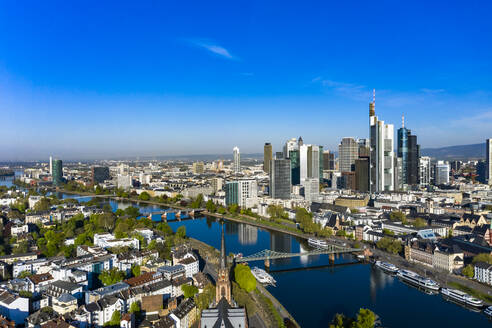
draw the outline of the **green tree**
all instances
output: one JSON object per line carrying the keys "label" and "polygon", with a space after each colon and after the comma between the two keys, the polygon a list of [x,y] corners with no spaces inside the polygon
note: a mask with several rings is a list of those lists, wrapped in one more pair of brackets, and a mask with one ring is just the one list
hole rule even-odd
{"label": "green tree", "polygon": [[226,214],[226,209],[224,207],[220,206],[217,211],[218,213],[222,215]]}
{"label": "green tree", "polygon": [[131,269],[133,276],[136,277],[140,276],[141,272],[141,269],[139,265],[133,265]]}
{"label": "green tree", "polygon": [[375,324],[375,320],[376,318],[374,312],[368,309],[365,309],[361,308],[358,315],[357,316],[357,320],[354,322],[353,327],[356,328],[373,328]]}
{"label": "green tree", "polygon": [[23,279],[32,275],[33,274],[29,271],[25,270],[26,271],[21,271],[18,276],[18,278]]}
{"label": "green tree", "polygon": [[124,210],[125,214],[129,216],[130,217],[135,218],[141,215],[141,214],[138,208],[131,206],[129,207],[128,207]]}
{"label": "green tree", "polygon": [[176,234],[176,236],[182,239],[186,237],[186,228],[185,226],[181,226],[177,229]]}
{"label": "green tree", "polygon": [[214,202],[210,199],[209,199],[206,204],[206,208],[208,212],[213,213],[215,213],[217,209],[217,208]]}
{"label": "green tree", "polygon": [[133,302],[130,307],[130,313],[139,314],[141,310],[140,306],[138,302]]}
{"label": "green tree", "polygon": [[400,241],[397,240],[392,238],[387,237],[383,237],[375,244],[378,248],[382,249],[394,254],[398,254],[402,250],[402,246],[400,242]]}
{"label": "green tree", "polygon": [[43,197],[35,204],[33,209],[36,211],[46,211],[50,210],[51,204],[50,200],[48,198],[44,197]]}
{"label": "green tree", "polygon": [[391,236],[394,236],[395,234],[393,231],[386,228],[385,228],[382,230],[383,234]]}
{"label": "green tree", "polygon": [[189,298],[193,297],[198,293],[198,289],[197,287],[192,285],[185,284],[181,286],[181,291],[182,289],[185,298]]}
{"label": "green tree", "polygon": [[173,231],[169,224],[166,222],[161,222],[156,226],[157,230],[162,231],[165,236],[172,235],[173,233]]}
{"label": "green tree", "polygon": [[421,218],[416,218],[416,219],[412,224],[413,226],[417,228],[421,228],[427,226],[427,221]]}
{"label": "green tree", "polygon": [[119,271],[116,267],[112,269],[108,270],[103,270],[99,275],[99,279],[103,284],[105,286],[113,285],[114,284],[121,281],[125,278],[125,274],[123,271]]}
{"label": "green tree", "polygon": [[237,264],[234,270],[234,274],[236,282],[238,283],[241,288],[247,292],[250,292],[256,289],[256,280],[251,271],[250,267],[246,265],[242,264]]}
{"label": "green tree", "polygon": [[406,216],[403,212],[399,211],[394,211],[390,213],[390,219],[393,221],[402,221],[406,220]]}
{"label": "green tree", "polygon": [[210,284],[208,284],[204,289],[202,293],[195,295],[195,302],[200,310],[207,309],[212,302],[215,298],[216,290],[214,285]]}
{"label": "green tree", "polygon": [[141,193],[140,194],[138,197],[139,200],[145,201],[149,201],[151,197],[150,197],[149,193],[148,193],[145,191]]}
{"label": "green tree", "polygon": [[120,311],[117,310],[113,312],[112,316],[110,321],[104,324],[104,326],[120,326],[121,316],[121,315]]}
{"label": "green tree", "polygon": [[492,255],[491,255],[487,253],[482,253],[480,254],[479,254],[474,257],[473,258],[472,263],[483,262],[490,264],[492,264]]}
{"label": "green tree", "polygon": [[471,279],[472,278],[474,277],[474,269],[472,265],[468,264],[467,266],[463,268],[462,273],[465,276]]}
{"label": "green tree", "polygon": [[202,206],[203,200],[203,196],[202,194],[198,194],[198,195],[195,200],[191,203],[191,207],[194,208],[200,208]]}

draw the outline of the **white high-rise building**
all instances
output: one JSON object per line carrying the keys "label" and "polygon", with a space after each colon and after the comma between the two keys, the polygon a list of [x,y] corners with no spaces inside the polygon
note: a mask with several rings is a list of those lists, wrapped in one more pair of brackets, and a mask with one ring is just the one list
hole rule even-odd
{"label": "white high-rise building", "polygon": [[298,142],[296,138],[292,138],[288,140],[284,146],[283,150],[283,154],[284,158],[289,158],[289,153],[290,151],[299,150],[299,147]]}
{"label": "white high-rise building", "polygon": [[448,162],[440,161],[439,160],[436,164],[435,169],[435,184],[438,185],[445,184],[449,184],[449,180],[450,166]]}
{"label": "white high-rise building", "polygon": [[370,173],[370,192],[393,191],[394,189],[394,140],[394,126],[391,124],[384,124],[384,121],[380,121],[375,114],[375,95],[370,105]]}
{"label": "white high-rise building", "polygon": [[492,138],[490,139],[486,139],[486,180],[490,186],[491,184],[492,186]]}
{"label": "white high-rise building", "polygon": [[233,150],[233,172],[235,173],[239,173],[241,172],[240,159],[240,152],[238,147],[234,147]]}
{"label": "white high-rise building", "polygon": [[300,177],[300,184],[304,187],[305,193],[305,198],[310,200],[319,194],[320,172],[320,147],[316,145],[304,144],[299,147]]}
{"label": "white high-rise building", "polygon": [[339,145],[339,168],[340,172],[352,172],[352,167],[355,163],[355,160],[358,159],[359,153],[359,145],[355,139],[350,137],[347,137],[342,139]]}
{"label": "white high-rise building", "polygon": [[49,158],[49,172],[51,176],[52,172],[53,159],[51,155]]}
{"label": "white high-rise building", "polygon": [[419,171],[420,185],[424,185],[422,186],[429,185],[431,182],[431,158],[427,156],[421,156],[419,160]]}

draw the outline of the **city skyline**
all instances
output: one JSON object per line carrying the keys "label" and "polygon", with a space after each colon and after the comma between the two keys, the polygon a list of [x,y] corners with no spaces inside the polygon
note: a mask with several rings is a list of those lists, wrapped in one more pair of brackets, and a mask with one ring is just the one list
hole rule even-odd
{"label": "city skyline", "polygon": [[[96,159],[122,157],[199,154],[227,154],[235,144],[245,153],[260,153],[264,141],[270,141],[276,150],[289,138],[301,135],[310,142],[334,151],[343,137],[368,138],[367,107],[373,88],[377,91],[377,113],[396,128],[403,113],[423,148],[480,143],[487,138],[492,126],[492,93],[490,61],[492,26],[487,17],[491,4],[484,2],[463,8],[456,4],[362,4],[356,8],[346,4],[312,3],[304,8],[283,3],[279,13],[276,4],[261,4],[253,2],[246,4],[219,3],[208,6],[198,4],[191,10],[179,4],[145,4],[138,6],[123,2],[117,7],[109,3],[90,6],[91,10],[65,3],[39,5],[34,2],[25,10],[8,3],[0,4],[0,107],[3,116],[3,127],[0,133],[0,160],[31,160],[47,158],[51,154],[66,159]],[[62,9],[65,15],[56,15]]]}

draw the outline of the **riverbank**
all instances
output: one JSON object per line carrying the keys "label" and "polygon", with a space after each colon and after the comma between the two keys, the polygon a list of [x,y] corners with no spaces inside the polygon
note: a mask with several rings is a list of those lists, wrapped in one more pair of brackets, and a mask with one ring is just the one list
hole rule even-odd
{"label": "riverbank", "polygon": [[413,271],[423,276],[428,277],[434,280],[444,287],[459,289],[465,292],[481,299],[489,305],[492,305],[492,289],[484,285],[472,280],[446,272],[437,270],[431,267],[427,267],[416,263],[410,262],[398,255],[391,254],[380,250],[376,248],[370,250],[374,253],[374,257],[394,264],[398,267]]}

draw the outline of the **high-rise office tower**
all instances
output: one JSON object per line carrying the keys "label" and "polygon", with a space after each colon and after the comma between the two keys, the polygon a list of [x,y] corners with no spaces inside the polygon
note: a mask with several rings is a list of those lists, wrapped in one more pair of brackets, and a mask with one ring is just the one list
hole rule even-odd
{"label": "high-rise office tower", "polygon": [[402,126],[397,133],[397,157],[401,159],[401,175],[400,184],[402,187],[406,185],[415,185],[419,184],[419,167],[420,147],[417,143],[417,137],[411,134],[411,130],[405,128],[404,122],[404,118],[402,115]]}
{"label": "high-rise office tower", "polygon": [[300,155],[299,150],[293,150],[289,151],[289,156],[291,168],[291,181],[292,185],[299,185],[300,183]]}
{"label": "high-rise office tower", "polygon": [[269,187],[269,193],[272,198],[279,199],[290,199],[291,193],[291,165],[290,159],[272,159],[271,162],[270,182]]}
{"label": "high-rise office tower", "polygon": [[233,172],[236,173],[236,174],[241,172],[240,159],[240,152],[238,147],[234,147],[233,150]]}
{"label": "high-rise office tower", "polygon": [[423,156],[419,158],[419,184],[423,186],[428,186],[431,182],[431,170],[432,172],[431,163],[431,158],[427,156]]}
{"label": "high-rise office tower", "polygon": [[49,173],[52,174],[52,171],[53,159],[51,155],[49,158]]}
{"label": "high-rise office tower", "polygon": [[340,172],[349,172],[353,171],[353,165],[355,164],[355,160],[359,157],[358,144],[355,139],[350,137],[347,137],[342,139],[339,145],[339,164]]}
{"label": "high-rise office tower", "polygon": [[477,162],[476,167],[476,172],[477,176],[476,180],[480,182],[481,183],[486,184],[487,182],[486,176],[487,174],[487,169],[486,162],[482,160],[481,160]]}
{"label": "high-rise office tower", "polygon": [[303,185],[303,181],[310,178],[314,178],[319,180],[320,169],[319,166],[320,162],[319,158],[320,158],[319,146],[307,144],[303,144],[300,148],[300,181]]}
{"label": "high-rise office tower", "polygon": [[192,165],[192,172],[195,174],[203,174],[204,172],[205,165],[204,162],[194,162]]}
{"label": "high-rise office tower", "polygon": [[435,166],[435,185],[449,184],[449,180],[450,166],[448,162],[440,161],[438,161]]}
{"label": "high-rise office tower", "polygon": [[323,146],[317,146],[319,147],[318,151],[319,157],[319,165],[318,163],[319,171],[319,183],[322,184],[323,180],[323,171],[324,163],[323,150]]}
{"label": "high-rise office tower", "polygon": [[105,181],[111,179],[110,174],[109,167],[103,166],[93,166],[92,169],[92,184],[95,185],[99,183],[103,183]]}
{"label": "high-rise office tower", "polygon": [[271,143],[265,143],[264,148],[264,157],[263,170],[264,172],[269,174],[270,172],[270,161],[272,160],[273,156],[273,151]]}
{"label": "high-rise office tower", "polygon": [[369,190],[369,157],[361,157],[355,160],[355,189],[361,192],[368,192]]}
{"label": "high-rise office tower", "polygon": [[290,152],[295,150],[299,150],[299,147],[298,142],[296,138],[290,138],[285,144],[283,148],[284,159],[285,158],[290,158]]}
{"label": "high-rise office tower", "polygon": [[492,185],[492,139],[486,139],[486,175],[487,181],[489,185]]}
{"label": "high-rise office tower", "polygon": [[384,121],[380,121],[375,114],[375,92],[374,90],[373,99],[369,106],[370,130],[370,143],[371,147],[370,166],[370,192],[390,191],[394,191],[394,128],[392,124],[384,124]]}
{"label": "high-rise office tower", "polygon": [[52,177],[53,185],[55,186],[59,186],[62,184],[63,178],[63,171],[62,160],[56,159],[55,159],[52,164]]}
{"label": "high-rise office tower", "polygon": [[335,158],[334,153],[333,153],[329,151],[323,151],[323,159],[324,157],[323,164],[323,170],[334,171],[335,169]]}

